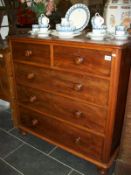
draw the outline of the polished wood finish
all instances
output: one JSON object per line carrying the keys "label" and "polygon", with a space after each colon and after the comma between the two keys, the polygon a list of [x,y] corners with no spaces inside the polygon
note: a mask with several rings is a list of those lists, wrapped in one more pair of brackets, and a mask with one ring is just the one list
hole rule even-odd
{"label": "polished wood finish", "polygon": [[[38,44],[24,43],[17,43],[17,45],[14,45],[12,52],[13,52],[14,58],[15,60],[19,60],[29,62],[36,63],[40,63],[48,65],[50,64],[50,46],[48,45],[44,45],[44,46],[39,44],[37,45]],[[44,54],[42,57],[41,54],[44,53]]]}
{"label": "polished wood finish", "polygon": [[111,52],[107,51],[103,51],[101,52],[98,50],[81,48],[65,46],[55,46],[54,49],[54,66],[62,68],[69,69],[76,71],[81,71],[85,73],[91,73],[97,75],[99,75],[110,76],[111,66],[111,62],[105,60],[102,58],[106,55],[111,55]]}
{"label": "polished wood finish", "polygon": [[0,99],[8,101],[10,101],[10,91],[9,82],[10,72],[8,67],[10,65],[8,64],[10,59],[10,54],[9,49],[5,48],[6,49],[0,49]]}
{"label": "polished wood finish", "polygon": [[69,122],[74,125],[74,122],[79,127],[83,127],[92,131],[92,132],[96,132],[96,134],[105,132],[105,127],[107,110],[102,107],[93,106],[85,103],[76,101],[77,100],[70,99],[60,96],[50,93],[45,92],[43,91],[25,87],[23,86],[19,86],[17,87],[18,93],[18,99],[21,105],[23,106],[27,106],[31,108],[41,112],[47,115],[56,117],[60,120],[65,120],[63,121]]}
{"label": "polished wood finish", "polygon": [[[57,93],[63,93],[69,96],[88,101],[92,103],[95,103],[99,105],[106,106],[108,103],[109,82],[108,80],[99,78],[100,77],[95,77],[84,75],[81,74],[62,71],[61,72],[47,68],[31,66],[27,65],[19,64],[15,64],[15,70],[17,75],[16,78],[17,83],[21,84],[21,83],[26,85],[28,86],[32,86],[38,89],[49,90],[47,91],[52,91],[52,90]],[[44,84],[43,82],[44,79]]]}
{"label": "polished wood finish", "polygon": [[14,92],[15,96],[14,107],[15,114],[14,119],[16,127],[20,128],[52,143],[57,145],[74,154],[97,165],[99,170],[99,174],[106,174],[116,156],[120,142],[121,130],[123,124],[126,96],[131,59],[130,46],[131,48],[131,42],[129,41],[119,43],[111,41],[96,43],[86,39],[83,36],[74,38],[70,40],[64,40],[56,38],[49,38],[45,39],[28,37],[15,36],[10,38],[10,44],[12,52],[12,59],[14,71]]}
{"label": "polished wood finish", "polygon": [[20,124],[28,128],[33,131],[38,133],[44,137],[54,141],[55,142],[68,147],[69,148],[75,150],[79,153],[83,155],[88,155],[95,159],[100,160],[101,158],[101,154],[103,142],[103,138],[99,136],[95,136],[92,134],[84,131],[80,129],[79,130],[75,127],[73,127],[64,123],[65,122],[60,122],[59,120],[48,117],[43,115],[42,118],[38,113],[32,112],[28,110],[21,108],[22,109],[20,113]]}

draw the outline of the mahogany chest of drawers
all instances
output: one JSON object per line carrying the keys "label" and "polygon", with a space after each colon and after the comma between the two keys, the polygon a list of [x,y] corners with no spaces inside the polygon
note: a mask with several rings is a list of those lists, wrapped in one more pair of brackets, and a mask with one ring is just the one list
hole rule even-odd
{"label": "mahogany chest of drawers", "polygon": [[10,68],[10,53],[8,48],[2,48],[4,49],[0,49],[0,99],[8,101],[10,101],[10,91],[9,80],[11,75],[9,74],[11,74],[10,70],[9,66]]}
{"label": "mahogany chest of drawers", "polygon": [[53,143],[70,152],[95,164],[100,170],[100,174],[106,174],[106,170],[110,167],[117,153],[119,145],[123,120],[125,108],[126,94],[127,90],[129,73],[131,60],[131,53],[129,47],[131,47],[131,42],[123,42],[119,43],[115,42],[105,42],[95,43],[81,37],[69,40],[65,40],[54,38],[47,38],[47,39],[13,36],[10,41],[12,56],[13,80],[12,104],[14,125],[24,131],[29,132],[49,142]]}

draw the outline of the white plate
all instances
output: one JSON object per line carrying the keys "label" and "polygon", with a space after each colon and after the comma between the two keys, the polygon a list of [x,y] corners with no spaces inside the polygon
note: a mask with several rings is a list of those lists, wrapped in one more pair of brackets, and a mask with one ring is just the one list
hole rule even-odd
{"label": "white plate", "polygon": [[72,21],[74,27],[75,25],[76,29],[75,32],[79,32],[81,31],[88,25],[90,17],[90,12],[87,6],[83,4],[79,3],[78,3],[74,5],[70,8],[69,9],[66,14],[65,17],[70,21]]}
{"label": "white plate", "polygon": [[37,35],[39,33],[37,32],[30,31],[27,33],[30,33],[32,35]]}
{"label": "white plate", "polygon": [[37,35],[39,36],[37,37],[48,37],[49,35],[50,34],[41,33]]}
{"label": "white plate", "polygon": [[51,31],[48,30],[47,32],[37,32],[29,31],[30,34],[35,36],[38,35],[40,37],[47,37],[50,33]]}
{"label": "white plate", "polygon": [[40,32],[39,30],[38,34],[48,34],[52,31],[48,30],[47,32]]}
{"label": "white plate", "polygon": [[65,33],[63,32],[60,33],[55,30],[52,30],[51,34],[54,36],[56,36],[60,38],[72,38],[81,34],[81,32],[77,33],[70,34],[68,31],[68,33],[64,32],[67,34],[63,34]]}
{"label": "white plate", "polygon": [[129,36],[128,34],[124,35],[114,35],[115,39],[118,40],[127,40]]}
{"label": "white plate", "polygon": [[91,32],[89,32],[89,34],[88,32],[86,36],[90,38],[92,40],[100,41],[104,40],[104,39],[106,35],[107,34],[95,34]]}

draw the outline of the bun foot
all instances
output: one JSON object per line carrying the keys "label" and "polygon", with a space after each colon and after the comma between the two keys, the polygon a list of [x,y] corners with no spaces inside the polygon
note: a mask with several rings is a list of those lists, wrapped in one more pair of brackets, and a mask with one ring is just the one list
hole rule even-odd
{"label": "bun foot", "polygon": [[20,131],[21,135],[26,136],[27,134],[27,132],[21,129],[19,129],[19,133]]}
{"label": "bun foot", "polygon": [[98,166],[97,170],[98,168],[98,175],[108,175],[108,169],[100,168]]}

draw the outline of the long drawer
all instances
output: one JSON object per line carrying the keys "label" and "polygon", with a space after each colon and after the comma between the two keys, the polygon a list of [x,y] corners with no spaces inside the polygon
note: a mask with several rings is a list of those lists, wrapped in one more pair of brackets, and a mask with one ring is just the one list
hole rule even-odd
{"label": "long drawer", "polygon": [[55,143],[63,146],[75,151],[80,154],[85,156],[89,156],[97,160],[100,160],[101,158],[102,151],[103,145],[103,138],[99,137],[100,136],[93,135],[89,133],[71,126],[67,125],[64,123],[54,119],[50,118],[46,116],[42,116],[34,112],[30,111],[20,108],[20,125],[21,125],[42,136],[49,139],[50,140],[55,142]]}
{"label": "long drawer", "polygon": [[18,60],[34,63],[36,63],[48,65],[50,64],[50,46],[45,44],[45,45],[38,44],[26,43],[22,43],[16,42],[18,43],[14,43],[12,50],[13,58],[14,60]]}
{"label": "long drawer", "polygon": [[17,83],[22,83],[22,84],[41,89],[49,90],[55,92],[64,94],[73,97],[80,99],[82,99],[90,102],[104,106],[106,106],[108,103],[109,85],[109,81],[100,78],[84,75],[73,73],[68,73],[63,71],[59,71],[48,69],[38,68],[38,67],[20,64],[15,64],[15,68],[16,80]]}
{"label": "long drawer", "polygon": [[111,61],[108,61],[105,59],[107,55],[111,57],[112,53],[108,51],[109,52],[105,51],[91,49],[83,48],[70,47],[64,46],[54,46],[54,65],[57,67],[66,69],[70,70],[79,71],[86,73],[90,73],[98,75],[106,76],[110,76],[111,68]]}
{"label": "long drawer", "polygon": [[42,112],[58,118],[69,122],[73,125],[79,125],[99,133],[104,133],[105,129],[105,127],[107,112],[105,109],[93,106],[94,105],[88,105],[84,103],[82,103],[59,96],[58,96],[38,90],[35,90],[31,88],[21,87],[23,86],[17,86],[18,96],[18,102],[33,109],[35,109]]}

